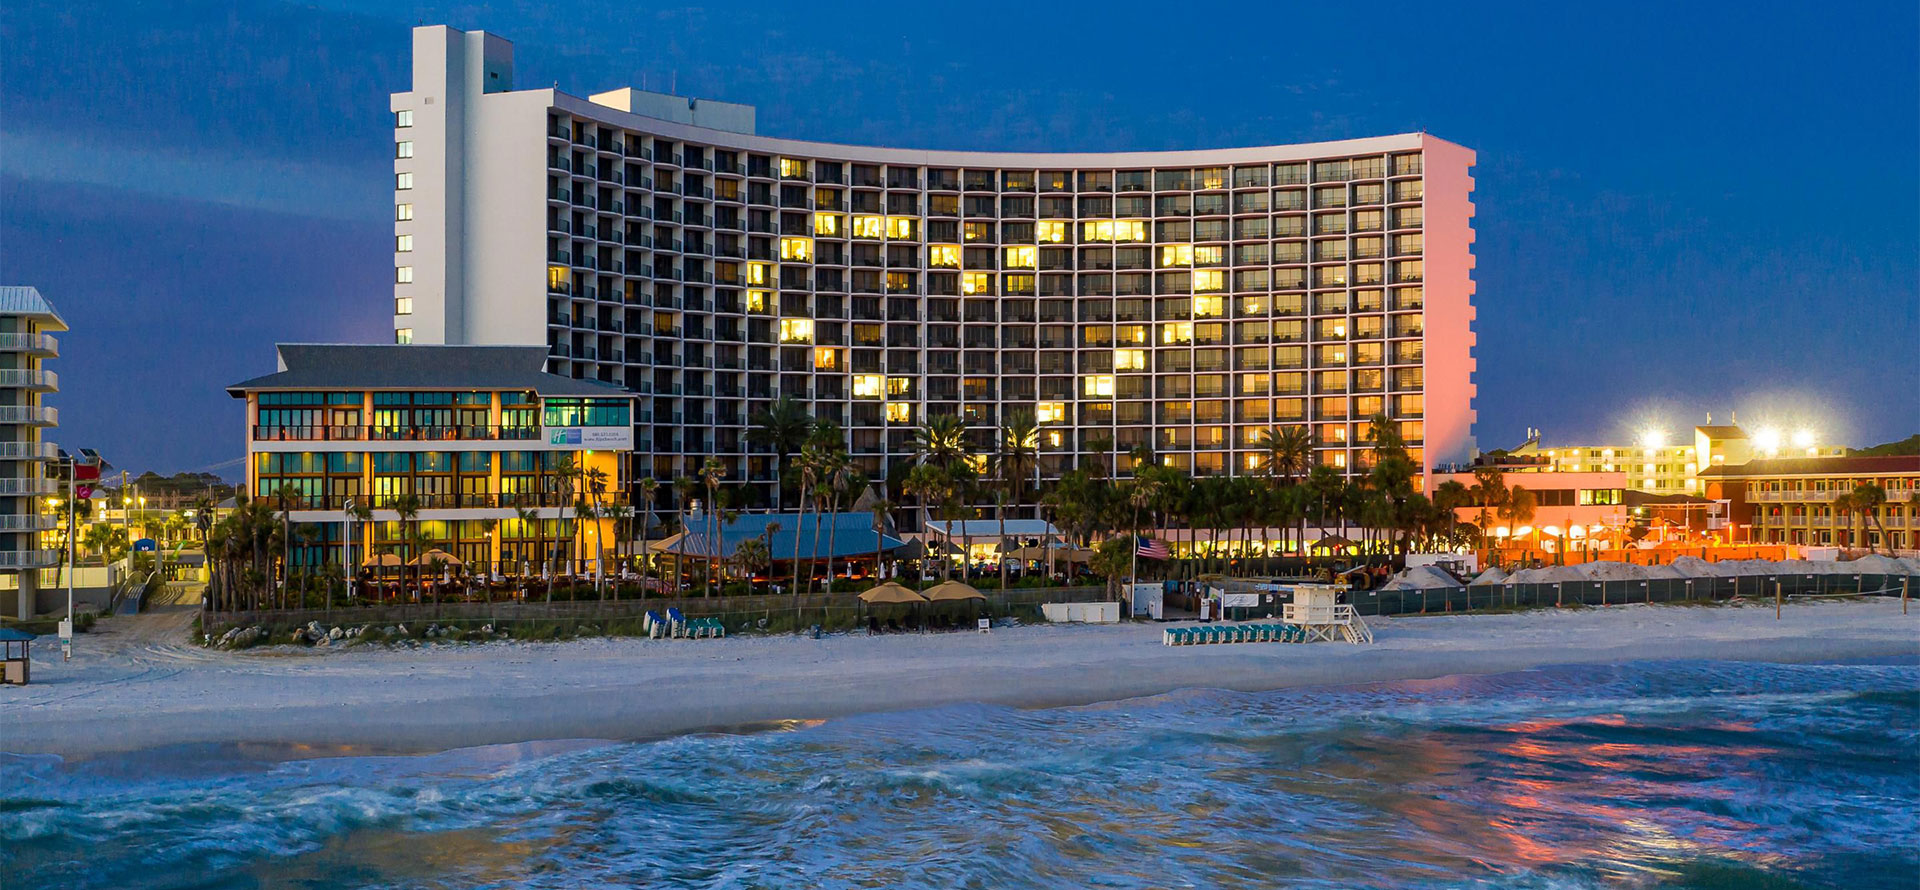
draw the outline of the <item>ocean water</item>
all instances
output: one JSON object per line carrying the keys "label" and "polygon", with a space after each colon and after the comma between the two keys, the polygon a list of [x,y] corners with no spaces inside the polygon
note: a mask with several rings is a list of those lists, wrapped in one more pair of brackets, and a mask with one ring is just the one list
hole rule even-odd
{"label": "ocean water", "polygon": [[1513,674],[1257,694],[1198,691],[1085,707],[1034,711],[962,706],[636,743],[571,742],[489,747],[418,756],[373,756],[232,747],[165,750],[82,762],[0,755],[0,886],[100,888],[393,887],[1036,887],[1915,888],[1920,876],[1920,668],[1910,664],[1797,666],[1691,662],[1613,667],[1554,668]]}

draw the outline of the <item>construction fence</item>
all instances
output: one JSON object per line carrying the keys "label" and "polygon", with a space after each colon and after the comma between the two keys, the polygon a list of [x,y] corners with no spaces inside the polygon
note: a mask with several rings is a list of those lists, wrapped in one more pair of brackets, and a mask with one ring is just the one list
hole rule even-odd
{"label": "construction fence", "polygon": [[731,631],[755,630],[790,631],[819,624],[824,631],[866,626],[870,617],[881,623],[914,624],[944,618],[951,622],[982,617],[1013,617],[1039,621],[1041,603],[1111,602],[1117,598],[1100,585],[1043,588],[980,589],[986,599],[911,605],[867,605],[855,593],[554,601],[444,602],[375,605],[319,609],[205,611],[201,622],[208,631],[230,626],[301,626],[314,621],[329,626],[456,624],[462,626],[490,624],[511,629],[516,623],[591,623],[601,625],[638,624],[649,610],[662,615],[675,608],[688,618],[718,618]]}
{"label": "construction fence", "polygon": [[1348,595],[1360,615],[1392,615],[1584,605],[1601,606],[1646,603],[1710,602],[1741,597],[1772,599],[1777,593],[1784,597],[1858,594],[1900,596],[1904,590],[1920,595],[1920,578],[1894,574],[1777,574],[1725,577],[1495,584],[1398,590],[1351,591]]}

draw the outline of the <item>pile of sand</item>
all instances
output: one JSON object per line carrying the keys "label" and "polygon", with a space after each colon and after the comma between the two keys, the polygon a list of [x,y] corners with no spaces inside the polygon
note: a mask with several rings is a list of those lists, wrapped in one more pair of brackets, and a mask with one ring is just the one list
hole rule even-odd
{"label": "pile of sand", "polygon": [[1477,578],[1475,583],[1499,583],[1532,584],[1649,580],[1656,579],[1694,579],[1748,577],[1760,575],[1826,574],[1831,575],[1908,575],[1920,577],[1920,559],[1872,555],[1845,562],[1827,561],[1747,559],[1709,562],[1698,557],[1682,556],[1669,564],[1650,566],[1607,561],[1519,570],[1500,580],[1483,581]]}
{"label": "pile of sand", "polygon": [[1471,581],[1471,585],[1489,585],[1503,583],[1508,579],[1508,573],[1496,566],[1489,568]]}
{"label": "pile of sand", "polygon": [[1396,575],[1379,589],[1386,590],[1403,590],[1459,586],[1459,581],[1448,573],[1432,566],[1419,566],[1407,569]]}

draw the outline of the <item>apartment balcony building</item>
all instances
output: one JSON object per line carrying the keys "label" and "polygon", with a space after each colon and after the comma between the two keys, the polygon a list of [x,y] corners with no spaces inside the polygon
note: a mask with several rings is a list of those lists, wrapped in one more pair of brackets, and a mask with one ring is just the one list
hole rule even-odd
{"label": "apartment balcony building", "polygon": [[[698,413],[670,403],[651,412],[625,476],[690,477],[710,454],[765,501],[767,458],[744,447],[752,417],[782,394],[801,399],[814,415],[840,418],[870,473],[908,457],[888,432],[946,412],[989,426],[1025,410],[1042,417],[1046,475],[1101,458],[1083,444],[1107,439],[1149,441],[1169,463],[1205,475],[1256,472],[1258,432],[1296,423],[1315,433],[1315,462],[1353,473],[1363,469],[1367,425],[1380,414],[1397,424],[1423,468],[1466,460],[1472,448],[1472,151],[1423,133],[1264,148],[1094,154],[951,153],[798,142],[757,135],[751,107],[620,89],[581,98],[556,89],[514,90],[512,45],[493,35],[426,26],[415,31],[416,82],[389,103],[394,114],[396,239],[413,238],[396,257],[396,341],[545,347],[552,374],[618,383],[653,395],[713,392]],[[514,178],[420,181],[426,160],[483,154],[499,170],[522,137],[545,141],[544,156]],[[463,222],[460,238],[441,238],[449,206],[484,196],[488,206],[519,209]],[[660,360],[727,349],[728,365]],[[611,339],[601,321],[617,305],[626,328]],[[485,116],[450,114],[479,104],[498,111]],[[1192,403],[1184,414],[1154,410],[1172,401]],[[691,244],[694,218],[712,235]],[[471,71],[476,79],[446,81],[448,71]]]}
{"label": "apartment balcony building", "polygon": [[46,499],[63,493],[52,468],[62,455],[59,448],[44,436],[58,421],[58,411],[44,402],[58,387],[58,375],[42,366],[59,355],[59,343],[53,333],[67,330],[65,321],[35,287],[0,286],[0,573],[13,589],[10,596],[0,596],[0,611],[15,617],[29,617],[38,611],[37,595],[41,585],[41,570],[60,565],[64,552],[45,546],[43,533],[56,527],[56,517],[45,512]]}

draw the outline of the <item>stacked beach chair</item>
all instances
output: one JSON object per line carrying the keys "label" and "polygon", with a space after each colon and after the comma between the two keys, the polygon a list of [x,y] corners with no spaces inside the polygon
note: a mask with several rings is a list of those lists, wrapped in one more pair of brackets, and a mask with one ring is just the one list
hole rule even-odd
{"label": "stacked beach chair", "polygon": [[689,619],[676,608],[669,608],[663,618],[658,612],[650,610],[645,613],[643,627],[649,638],[694,638],[723,637],[727,634],[723,622],[717,618],[699,618]]}
{"label": "stacked beach chair", "polygon": [[1296,625],[1280,623],[1232,624],[1202,625],[1190,627],[1169,627],[1164,632],[1163,643],[1168,646],[1263,642],[1307,642],[1309,637],[1305,629]]}

